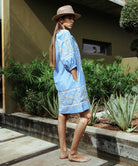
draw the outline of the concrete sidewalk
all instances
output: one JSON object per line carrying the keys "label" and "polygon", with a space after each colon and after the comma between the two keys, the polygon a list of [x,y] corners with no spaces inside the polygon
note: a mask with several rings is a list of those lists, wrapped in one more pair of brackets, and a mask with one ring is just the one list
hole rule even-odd
{"label": "concrete sidewalk", "polygon": [[21,133],[13,131],[9,129],[4,128],[0,128],[0,166],[14,165],[15,166],[80,166],[78,165],[87,166],[113,166],[111,165],[118,166],[122,166],[119,164],[115,164],[108,161],[92,156],[88,156],[92,159],[89,162],[85,163],[81,163],[71,162],[67,160],[69,159],[62,159],[64,160],[59,159],[59,150],[57,145],[40,139],[29,136],[27,136]]}

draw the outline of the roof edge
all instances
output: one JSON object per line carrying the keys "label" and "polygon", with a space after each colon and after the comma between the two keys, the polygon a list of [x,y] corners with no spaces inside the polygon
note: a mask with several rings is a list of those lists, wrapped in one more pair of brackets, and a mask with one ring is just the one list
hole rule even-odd
{"label": "roof edge", "polygon": [[107,0],[111,2],[112,2],[121,6],[123,6],[127,3],[121,0]]}

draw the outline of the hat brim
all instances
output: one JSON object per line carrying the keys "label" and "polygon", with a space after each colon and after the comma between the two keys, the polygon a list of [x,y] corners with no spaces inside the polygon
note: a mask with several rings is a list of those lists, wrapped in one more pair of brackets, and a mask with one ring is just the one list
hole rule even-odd
{"label": "hat brim", "polygon": [[65,15],[74,15],[75,16],[74,19],[76,20],[80,18],[82,16],[80,14],[76,13],[63,13],[65,14],[61,14],[53,16],[52,19],[53,21],[57,22],[57,20],[61,17]]}

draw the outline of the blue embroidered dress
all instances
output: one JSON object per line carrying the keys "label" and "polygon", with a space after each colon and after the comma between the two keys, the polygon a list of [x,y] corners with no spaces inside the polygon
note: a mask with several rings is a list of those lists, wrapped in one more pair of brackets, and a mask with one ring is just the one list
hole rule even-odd
{"label": "blue embroidered dress", "polygon": [[[63,29],[58,32],[58,34],[57,32],[55,45],[56,49],[56,66],[54,70],[54,80],[56,88],[58,92],[59,108],[59,113],[64,114],[70,114],[82,112],[90,108],[90,104],[88,98],[86,87],[84,74],[82,68],[81,59],[79,49],[77,44],[75,40],[68,30],[64,29]],[[77,83],[74,79],[71,73],[72,68],[73,69],[76,68],[77,70]]]}

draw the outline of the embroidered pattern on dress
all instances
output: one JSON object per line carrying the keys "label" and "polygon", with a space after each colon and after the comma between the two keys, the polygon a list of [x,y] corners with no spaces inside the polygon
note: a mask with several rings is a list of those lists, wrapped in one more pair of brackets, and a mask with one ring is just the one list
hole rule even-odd
{"label": "embroidered pattern on dress", "polygon": [[65,57],[60,60],[62,61],[71,57],[73,56],[71,55],[69,55]]}
{"label": "embroidered pattern on dress", "polygon": [[86,91],[86,86],[85,85],[78,88],[66,91],[60,92],[58,92],[58,98],[60,106],[61,107],[72,107],[78,105],[82,105],[84,103],[89,102],[88,98],[87,89]]}
{"label": "embroidered pattern on dress", "polygon": [[75,40],[73,36],[74,42],[74,46],[75,44],[74,49],[77,53],[76,56],[76,57],[78,61],[79,66],[81,66],[81,70],[83,73],[82,65],[81,61],[79,48],[78,45]]}
{"label": "embroidered pattern on dress", "polygon": [[67,93],[73,91],[78,90],[86,86],[86,84],[85,84],[81,86],[80,87],[67,90],[63,91],[58,91],[58,93]]}
{"label": "embroidered pattern on dress", "polygon": [[[78,62],[78,64],[81,68],[82,73],[83,72],[82,65],[81,61],[79,48],[78,45],[75,40],[73,36],[70,37],[62,41],[62,43],[61,43],[59,48],[60,48],[59,53],[60,51],[60,55],[64,53],[64,57],[60,60],[62,61],[74,56],[74,54]],[[63,46],[61,46],[62,45],[63,43]]]}

